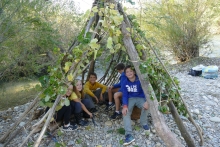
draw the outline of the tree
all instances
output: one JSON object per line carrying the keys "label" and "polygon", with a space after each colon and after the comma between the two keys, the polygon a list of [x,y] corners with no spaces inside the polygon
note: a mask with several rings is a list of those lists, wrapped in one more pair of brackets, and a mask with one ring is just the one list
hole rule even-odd
{"label": "tree", "polygon": [[163,45],[167,49],[172,51],[178,60],[182,62],[195,57],[199,57],[199,49],[205,44],[206,44],[210,35],[209,29],[214,19],[218,16],[217,10],[219,5],[219,1],[215,0],[187,0],[183,1],[173,0],[168,1],[164,0],[160,2],[147,2],[143,11],[144,13],[142,19],[145,23],[142,25],[146,25],[145,29],[148,30],[148,37],[151,36],[157,40],[157,44],[159,41],[161,44],[160,49]]}
{"label": "tree", "polygon": [[[13,2],[9,0],[4,0],[0,2],[0,11],[1,9],[0,18],[0,49],[1,53],[0,64],[1,62],[0,71],[0,80],[12,80],[16,79],[20,77],[38,77],[41,75],[47,74],[47,67],[54,64],[57,56],[52,53],[55,48],[58,48],[64,52],[71,45],[71,41],[76,35],[78,31],[81,24],[84,23],[82,15],[78,14],[75,10],[75,5],[68,5],[69,9],[67,9],[61,5],[55,4],[49,1],[41,0],[40,1],[36,0],[31,1],[27,0],[17,1]],[[66,31],[64,33],[64,27]]]}

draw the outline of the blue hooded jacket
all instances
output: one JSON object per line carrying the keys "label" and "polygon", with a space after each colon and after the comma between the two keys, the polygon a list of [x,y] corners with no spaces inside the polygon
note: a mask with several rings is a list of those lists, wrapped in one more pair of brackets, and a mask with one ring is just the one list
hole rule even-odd
{"label": "blue hooded jacket", "polygon": [[127,78],[128,77],[126,77],[124,72],[122,72],[119,78],[120,82],[116,84],[113,85],[113,88],[121,88],[122,86],[123,81]]}
{"label": "blue hooded jacket", "polygon": [[143,90],[141,86],[141,84],[138,77],[136,75],[136,78],[134,82],[132,82],[127,78],[124,80],[122,84],[123,86],[121,87],[123,95],[122,94],[123,105],[126,105],[127,107],[128,103],[128,99],[130,98],[139,97],[137,98],[142,98],[146,100],[146,98]]}

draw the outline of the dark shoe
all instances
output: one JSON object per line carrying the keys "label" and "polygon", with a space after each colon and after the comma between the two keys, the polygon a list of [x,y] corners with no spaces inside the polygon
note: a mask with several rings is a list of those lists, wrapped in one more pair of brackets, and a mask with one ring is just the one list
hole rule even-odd
{"label": "dark shoe", "polygon": [[115,105],[114,103],[110,104],[107,104],[106,108],[105,109],[106,113],[107,112],[116,106]]}
{"label": "dark shoe", "polygon": [[125,137],[125,139],[123,145],[128,145],[134,141],[135,141],[134,137],[130,134],[127,134]]}
{"label": "dark shoe", "polygon": [[83,126],[88,126],[88,122],[83,120],[80,120],[77,124],[80,126],[85,127]]}
{"label": "dark shoe", "polygon": [[120,111],[119,113],[115,112],[114,113],[110,118],[114,120],[115,119],[121,118],[122,117],[122,113]]}
{"label": "dark shoe", "polygon": [[67,127],[63,126],[62,130],[65,131],[73,131],[78,128],[77,127],[76,125],[72,126],[74,125],[70,125]]}
{"label": "dark shoe", "polygon": [[98,111],[96,108],[91,108],[90,111],[92,113],[94,113]]}

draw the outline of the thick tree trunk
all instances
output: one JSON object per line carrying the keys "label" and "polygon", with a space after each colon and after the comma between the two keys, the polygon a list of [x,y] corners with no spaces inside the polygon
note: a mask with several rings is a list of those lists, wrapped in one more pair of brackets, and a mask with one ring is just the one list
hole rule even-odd
{"label": "thick tree trunk", "polygon": [[171,100],[168,104],[169,107],[172,115],[181,133],[181,134],[183,137],[185,141],[189,147],[196,147],[194,141],[191,137],[187,130],[186,129],[176,109],[172,101]]}
{"label": "thick tree trunk", "polygon": [[137,51],[136,50],[131,38],[131,34],[127,31],[125,22],[122,22],[121,30],[122,30],[123,37],[123,41],[126,49],[135,68],[137,74],[141,82],[142,87],[147,98],[150,106],[150,110],[154,124],[156,130],[159,137],[165,142],[166,146],[171,147],[181,147],[183,146],[175,136],[170,130],[165,123],[163,116],[158,110],[158,103],[155,94],[151,91],[154,98],[153,100],[150,99],[149,94],[149,85],[151,89],[152,89],[151,85],[146,81],[140,71],[139,66],[140,65]]}

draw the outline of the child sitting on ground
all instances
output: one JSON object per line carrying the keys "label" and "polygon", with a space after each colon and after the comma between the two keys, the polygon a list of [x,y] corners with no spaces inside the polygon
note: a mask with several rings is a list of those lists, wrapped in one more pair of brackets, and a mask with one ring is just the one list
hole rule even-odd
{"label": "child sitting on ground", "polygon": [[[104,101],[103,94],[106,92],[107,86],[104,85],[98,82],[96,82],[97,78],[97,74],[95,73],[90,73],[89,76],[89,80],[85,83],[84,88],[85,98],[92,99],[90,100],[95,99],[96,103],[103,103]],[[95,112],[93,111],[98,111],[94,108],[92,111]],[[101,89],[98,89],[99,88]]]}

